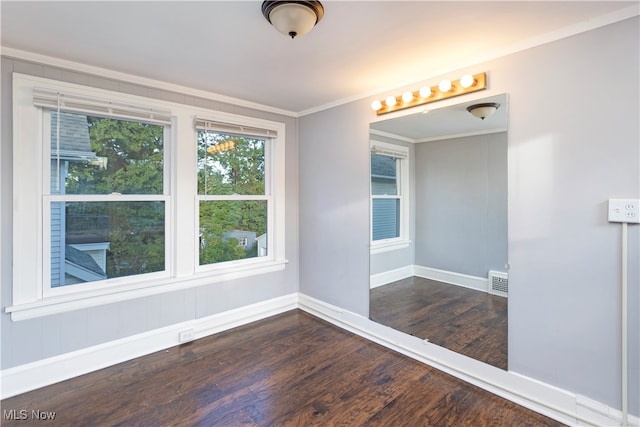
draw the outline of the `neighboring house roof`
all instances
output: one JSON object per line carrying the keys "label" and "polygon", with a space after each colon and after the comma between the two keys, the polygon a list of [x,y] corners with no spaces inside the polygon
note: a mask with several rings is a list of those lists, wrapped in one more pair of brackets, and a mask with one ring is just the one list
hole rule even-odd
{"label": "neighboring house roof", "polygon": [[391,157],[380,155],[371,155],[371,172],[372,176],[379,177],[396,178],[396,159]]}
{"label": "neighboring house roof", "polygon": [[107,275],[90,255],[69,245],[65,245],[65,262],[80,268],[101,278],[106,280]]}
{"label": "neighboring house roof", "polygon": [[[86,116],[77,114],[60,112],[60,140],[59,149],[61,158],[69,160],[95,159],[96,155],[91,149],[89,131],[89,127]],[[56,157],[58,148],[57,141],[58,111],[51,111],[51,157]]]}

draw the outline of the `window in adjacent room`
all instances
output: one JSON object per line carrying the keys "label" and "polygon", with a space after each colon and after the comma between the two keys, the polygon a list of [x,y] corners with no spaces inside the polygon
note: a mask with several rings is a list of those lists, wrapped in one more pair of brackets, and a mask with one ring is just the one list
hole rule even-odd
{"label": "window in adjacent room", "polygon": [[371,235],[372,247],[381,247],[398,244],[407,240],[407,231],[408,214],[407,210],[408,182],[408,167],[407,162],[408,150],[404,147],[375,141],[371,141]]}

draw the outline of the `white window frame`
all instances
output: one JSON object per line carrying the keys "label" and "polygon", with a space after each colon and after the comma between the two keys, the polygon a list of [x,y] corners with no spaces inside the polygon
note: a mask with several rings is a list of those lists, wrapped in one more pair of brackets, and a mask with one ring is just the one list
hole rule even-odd
{"label": "white window frame", "polygon": [[[409,202],[410,187],[409,172],[409,151],[408,147],[374,140],[370,140],[370,144],[371,154],[375,154],[393,157],[397,159],[396,185],[398,194],[393,196],[376,195],[372,195],[371,176],[369,180],[370,186],[370,253],[374,254],[407,248],[410,244],[409,233],[409,223],[410,219]],[[374,198],[390,198],[399,199],[400,203],[399,226],[399,236],[387,239],[373,240],[373,202]]]}
{"label": "white window frame", "polygon": [[[164,203],[164,218],[165,248],[164,253],[165,267],[163,271],[126,276],[93,282],[54,287],[51,286],[51,252],[51,232],[43,232],[42,281],[42,299],[103,289],[121,285],[134,284],[141,281],[157,280],[170,277],[169,265],[168,261],[171,257],[171,249],[168,238],[170,236],[171,212],[170,206],[171,200],[170,191],[170,159],[168,155],[171,145],[170,135],[171,131],[169,126],[164,126],[163,137],[163,189],[162,194],[155,195],[135,194],[130,195],[114,194],[81,194],[77,195],[53,194],[49,191],[51,186],[51,162],[46,160],[51,158],[51,129],[50,116],[46,110],[41,109],[38,113],[42,115],[43,133],[40,151],[42,151],[44,161],[42,167],[43,172],[42,217],[42,230],[48,230],[51,223],[51,202],[125,202],[160,201]],[[108,118],[123,119],[117,115],[113,115]]]}
{"label": "white window frame", "polygon": [[[13,282],[12,305],[5,307],[5,312],[10,313],[13,320],[29,319],[79,309],[281,270],[285,267],[285,127],[283,123],[215,111],[197,107],[21,74],[13,72]],[[48,195],[50,187],[46,170],[49,162],[42,108],[34,106],[34,89],[71,93],[88,99],[111,100],[118,103],[156,108],[171,112],[170,142],[165,146],[165,191],[161,197],[165,200],[165,271],[108,280],[109,287],[95,281],[95,286],[71,285],[59,292],[45,292],[45,257],[50,249],[47,245],[48,219],[44,205],[57,196]],[[197,250],[198,230],[194,207],[197,189],[197,135],[194,125],[194,118],[205,116],[217,121],[273,130],[277,136],[272,139],[271,152],[273,212],[268,220],[271,227],[269,236],[271,254],[251,263],[228,262],[223,268],[203,271],[198,268],[198,261],[193,251]],[[95,196],[78,196],[84,199],[90,199]],[[130,196],[115,196],[125,199]]]}
{"label": "white window frame", "polygon": [[[264,195],[202,195],[196,194],[195,201],[195,222],[199,225],[199,206],[201,201],[237,201],[258,200],[267,202],[267,255],[209,264],[199,265],[199,258],[200,244],[199,240],[195,240],[195,257],[196,271],[202,272],[223,270],[231,266],[238,266],[259,264],[273,259],[276,254],[274,244],[278,244],[276,239],[272,239],[275,234],[275,229],[273,221],[269,219],[275,215],[274,191],[275,175],[277,170],[273,166],[277,160],[277,155],[274,154],[277,149],[277,138],[260,136],[259,138],[265,141],[264,155],[265,165],[265,184]],[[252,137],[250,132],[242,133],[241,123],[226,122],[231,127],[238,126],[238,130],[237,135],[242,136]],[[246,120],[243,127],[253,127],[258,128],[257,123],[253,123],[257,126],[250,126]],[[215,122],[218,120],[209,120],[200,118],[197,120],[202,120]],[[225,133],[222,129],[220,132]]]}

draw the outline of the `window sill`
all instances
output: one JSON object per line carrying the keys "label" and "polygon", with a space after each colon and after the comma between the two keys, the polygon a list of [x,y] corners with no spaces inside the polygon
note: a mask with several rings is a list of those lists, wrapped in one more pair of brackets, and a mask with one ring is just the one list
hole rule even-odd
{"label": "window sill", "polygon": [[410,240],[395,240],[391,241],[382,243],[377,243],[371,244],[370,250],[370,254],[375,254],[387,252],[397,250],[404,249],[409,247],[411,242]]}
{"label": "window sill", "polygon": [[80,293],[44,299],[37,301],[5,307],[5,313],[10,313],[13,321],[26,320],[101,305],[144,297],[152,295],[191,288],[204,285],[283,270],[288,260],[275,260],[235,269],[228,269],[196,274],[184,277],[178,277],[138,283],[134,285],[124,286],[117,289],[110,289]]}

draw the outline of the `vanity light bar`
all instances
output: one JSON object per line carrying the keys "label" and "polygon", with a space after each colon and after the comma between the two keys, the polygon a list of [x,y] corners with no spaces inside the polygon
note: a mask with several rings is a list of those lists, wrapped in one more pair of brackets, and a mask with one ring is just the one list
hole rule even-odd
{"label": "vanity light bar", "polygon": [[460,79],[452,81],[448,80],[443,80],[437,85],[430,87],[426,86],[417,91],[411,92],[407,91],[400,96],[389,96],[384,101],[374,100],[371,106],[378,116],[380,115],[445,99],[486,89],[487,85],[486,73],[482,72],[474,75],[464,75]]}

